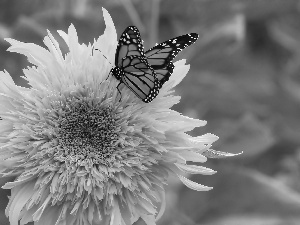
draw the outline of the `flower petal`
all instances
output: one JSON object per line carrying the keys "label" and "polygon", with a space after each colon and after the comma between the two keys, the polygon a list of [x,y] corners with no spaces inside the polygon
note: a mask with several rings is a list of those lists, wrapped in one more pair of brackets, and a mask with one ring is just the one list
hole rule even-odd
{"label": "flower petal", "polygon": [[100,50],[103,55],[108,59],[111,64],[115,63],[114,62],[116,48],[118,43],[117,42],[117,35],[113,21],[110,15],[106,9],[102,7],[103,15],[106,27],[103,35],[101,35],[94,45],[96,49]]}
{"label": "flower petal", "polygon": [[162,216],[165,210],[166,206],[166,200],[165,191],[159,191],[159,193],[161,196],[161,203],[162,201],[160,208],[160,209],[156,217],[156,221],[158,221]]}
{"label": "flower petal", "polygon": [[11,101],[12,99],[10,98],[19,99],[23,98],[25,93],[22,93],[24,89],[17,86],[15,84],[12,78],[8,72],[6,71],[0,71],[0,94],[1,106],[2,106],[5,104],[5,109],[1,109],[3,108],[1,107],[0,112],[6,112],[7,110],[6,111],[7,108],[12,106],[12,103],[7,103],[7,101]]}
{"label": "flower petal", "polygon": [[113,208],[111,215],[111,218],[110,225],[121,225],[121,214],[118,202],[117,203],[116,199],[114,199],[114,203]]}
{"label": "flower petal", "polygon": [[172,85],[172,89],[173,88],[179,84],[181,82],[188,72],[190,68],[190,65],[185,65],[186,61],[186,59],[182,59],[182,60],[177,61],[174,63],[175,69],[174,67],[174,71],[171,77],[170,78],[169,82],[175,81],[174,82]]}
{"label": "flower petal", "polygon": [[189,188],[197,191],[207,191],[213,189],[212,187],[205,186],[192,181],[180,175],[178,175],[179,178],[182,182],[184,184]]}
{"label": "flower petal", "polygon": [[226,152],[218,151],[211,149],[207,149],[207,150],[201,153],[203,155],[208,158],[222,158],[236,156],[241,154],[244,152],[233,154],[235,153],[230,153]]}
{"label": "flower petal", "polygon": [[60,214],[61,207],[59,206],[49,206],[51,207],[47,207],[44,212],[42,217],[38,221],[34,221],[34,225],[55,225],[55,224],[57,221],[58,217]]}
{"label": "flower petal", "polygon": [[195,144],[197,145],[197,143],[212,143],[218,140],[219,138],[219,137],[213,134],[209,133],[199,136],[190,138],[190,141]]}
{"label": "flower petal", "polygon": [[52,197],[50,194],[44,201],[42,205],[39,208],[32,216],[33,216],[33,220],[36,221],[38,221],[43,213],[45,209],[48,205]]}
{"label": "flower petal", "polygon": [[0,120],[0,133],[2,134],[9,131],[12,131],[13,126],[11,122],[3,120]]}
{"label": "flower petal", "polygon": [[26,43],[18,41],[8,38],[4,39],[12,45],[8,49],[8,51],[13,52],[19,53],[24,55],[27,56],[29,62],[37,66],[42,66],[40,67],[45,68],[48,64],[49,66],[50,61],[52,58],[52,56],[49,51],[35,44],[30,43]]}
{"label": "flower petal", "polygon": [[8,87],[15,86],[15,84],[12,78],[8,72],[6,71],[0,71],[0,89],[1,93],[9,93],[9,91]]}
{"label": "flower petal", "polygon": [[9,216],[10,225],[18,225],[18,221],[20,216],[20,213],[23,208],[27,202],[31,197],[34,192],[35,192],[34,188],[34,184],[33,182],[29,182],[21,188],[15,196],[12,196],[13,200],[9,200],[12,201],[10,206],[9,204],[8,207],[6,209],[6,215]]}
{"label": "flower petal", "polygon": [[46,45],[50,51],[52,55],[54,55],[57,60],[60,64],[61,65],[63,65],[64,61],[64,59],[58,43],[53,36],[49,30],[47,30],[48,34],[44,39],[45,46]]}
{"label": "flower petal", "polygon": [[196,127],[198,127],[205,126],[207,123],[207,121],[203,120],[194,119],[184,116],[180,115],[180,117],[178,117],[178,115],[171,116],[171,115],[167,118],[163,118],[168,121],[169,120],[173,122],[173,126],[169,128],[170,130],[171,131],[176,132],[182,131],[184,132],[192,130]]}
{"label": "flower petal", "polygon": [[212,169],[200,166],[193,165],[189,165],[177,163],[174,163],[178,168],[184,172],[191,174],[196,174],[211,175],[215,173],[217,172],[213,170]]}
{"label": "flower petal", "polygon": [[153,215],[148,215],[142,214],[141,217],[147,225],[156,225],[155,218]]}
{"label": "flower petal", "polygon": [[183,157],[186,161],[197,162],[206,162],[207,160],[208,159],[204,156],[196,152],[192,151],[185,150],[185,151],[183,150],[176,153],[180,154],[179,155]]}

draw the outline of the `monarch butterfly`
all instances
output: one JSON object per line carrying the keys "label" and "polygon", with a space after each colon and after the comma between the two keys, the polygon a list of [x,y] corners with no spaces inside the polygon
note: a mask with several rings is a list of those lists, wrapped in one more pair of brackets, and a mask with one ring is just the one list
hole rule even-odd
{"label": "monarch butterfly", "polygon": [[116,79],[120,81],[117,87],[118,90],[119,85],[123,83],[126,86],[139,98],[146,103],[151,102],[158,94],[161,87],[159,80],[158,80],[155,72],[148,62],[144,55],[143,45],[141,39],[140,34],[137,28],[133,26],[130,26],[125,29],[119,40],[116,52],[115,59],[115,66],[110,72]]}
{"label": "monarch butterfly", "polygon": [[117,48],[115,58],[115,66],[111,71],[112,75],[120,82],[117,87],[118,90],[119,85],[123,83],[126,86],[139,98],[146,103],[151,102],[158,94],[161,87],[169,78],[173,72],[174,66],[172,61],[180,51],[192,44],[198,39],[198,34],[193,33],[184,35],[174,38],[155,46],[144,53],[144,50],[141,37],[138,29],[134,26],[128,26],[120,37]]}

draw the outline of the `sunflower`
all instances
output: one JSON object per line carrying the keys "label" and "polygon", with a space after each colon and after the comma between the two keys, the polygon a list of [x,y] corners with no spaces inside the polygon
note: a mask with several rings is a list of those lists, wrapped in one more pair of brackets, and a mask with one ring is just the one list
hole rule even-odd
{"label": "sunflower", "polygon": [[203,125],[207,122],[184,116],[170,108],[179,101],[180,97],[173,95],[173,88],[182,80],[189,70],[189,65],[185,65],[185,60],[175,62],[174,72],[169,81],[165,83],[157,97],[151,102],[146,104],[139,99],[125,86],[122,90],[122,100],[116,87],[119,83],[113,76],[109,76],[117,44],[117,37],[115,28],[111,18],[107,11],[102,9],[106,25],[105,33],[91,44],[79,44],[75,27],[71,25],[67,32],[57,31],[70,49],[66,55],[62,54],[58,43],[49,31],[44,40],[47,49],[30,43],[24,43],[11,39],[6,39],[11,45],[9,51],[24,54],[33,66],[24,69],[24,77],[31,87],[26,88],[15,85],[10,75],[5,71],[0,73],[0,172],[5,176],[15,176],[14,181],[6,183],[3,188],[12,190],[6,212],[11,225],[25,224],[32,221],[37,225],[97,225],[101,224],[120,225],[130,225],[140,219],[151,225],[162,215],[165,207],[164,186],[169,175],[175,175],[189,188],[199,191],[206,191],[212,188],[194,182],[183,176],[184,173],[209,175],[215,173],[212,169],[186,163],[187,161],[204,163],[208,157],[225,157],[233,154],[218,152],[210,149],[212,143],[219,138],[209,133],[198,137],[191,137],[186,132]]}

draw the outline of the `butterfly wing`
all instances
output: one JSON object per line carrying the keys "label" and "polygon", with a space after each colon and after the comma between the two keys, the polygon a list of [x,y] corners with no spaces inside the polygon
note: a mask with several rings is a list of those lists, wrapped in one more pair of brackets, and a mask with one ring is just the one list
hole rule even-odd
{"label": "butterfly wing", "polygon": [[159,81],[161,86],[167,81],[168,81],[170,76],[172,75],[174,68],[174,64],[171,62],[169,62],[165,67],[157,69],[155,69],[155,72],[157,76],[157,78]]}
{"label": "butterfly wing", "polygon": [[183,35],[169,40],[157,45],[145,52],[145,55],[148,61],[148,62],[155,71],[157,75],[157,77],[161,84],[162,85],[167,81],[173,72],[174,66],[172,62],[172,61],[178,54],[181,51],[185,48],[193,44],[198,39],[199,35],[195,33],[191,33],[189,34]]}
{"label": "butterfly wing", "polygon": [[198,34],[192,33],[180,36],[169,40],[153,47],[145,53],[144,52],[142,41],[138,29],[133,26],[128,26],[120,37],[117,48],[115,58],[115,66],[112,70],[113,75],[132,91],[135,95],[145,102],[151,102],[158,94],[161,87],[169,78],[173,72],[174,68],[172,61],[178,54],[180,51],[194,43],[198,38]]}
{"label": "butterfly wing", "polygon": [[137,28],[133,26],[128,26],[122,34],[119,40],[116,52],[115,59],[115,67],[111,71],[114,77],[120,80],[120,84],[124,84],[126,86],[138,97],[145,102],[151,102],[158,94],[160,87],[160,83],[158,80],[154,71],[148,63],[146,58],[144,56],[144,51],[142,41],[139,32]]}
{"label": "butterfly wing", "polygon": [[160,69],[166,67],[168,64],[170,62],[177,56],[180,51],[194,43],[198,39],[199,35],[195,33],[191,33],[189,34],[183,35],[169,40],[157,45],[145,52],[145,55],[150,65],[151,65],[153,69]]}
{"label": "butterfly wing", "polygon": [[142,100],[147,103],[152,101],[158,94],[161,86],[159,81],[156,76],[155,72],[152,68],[148,63],[146,58],[142,56],[130,56],[123,58],[122,63],[123,72],[122,81],[134,94]]}
{"label": "butterfly wing", "polygon": [[122,59],[125,57],[134,55],[138,56],[142,56],[144,55],[144,51],[142,42],[140,34],[138,29],[134,26],[128,26],[122,34],[119,40],[116,52],[115,59],[115,65],[119,67],[123,66],[122,65]]}

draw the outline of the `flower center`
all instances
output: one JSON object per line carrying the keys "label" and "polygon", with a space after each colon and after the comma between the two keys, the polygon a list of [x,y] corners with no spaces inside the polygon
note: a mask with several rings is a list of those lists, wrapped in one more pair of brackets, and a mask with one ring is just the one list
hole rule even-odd
{"label": "flower center", "polygon": [[59,158],[64,160],[68,159],[73,161],[80,162],[88,160],[95,164],[102,164],[109,165],[114,159],[113,154],[118,141],[118,135],[114,112],[110,106],[103,106],[93,105],[89,102],[84,102],[82,101],[68,106],[59,120],[59,127],[57,135],[61,151],[60,150]]}

